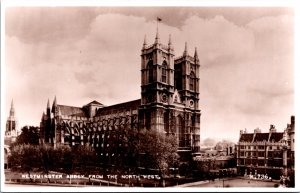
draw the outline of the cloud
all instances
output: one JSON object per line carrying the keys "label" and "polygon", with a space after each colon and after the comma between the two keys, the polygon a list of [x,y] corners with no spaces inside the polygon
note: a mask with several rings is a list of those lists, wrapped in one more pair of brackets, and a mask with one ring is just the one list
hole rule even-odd
{"label": "cloud", "polygon": [[[59,104],[81,106],[93,100],[97,100],[106,105],[133,100],[140,97],[140,53],[145,33],[149,45],[153,43],[156,29],[156,17],[152,18],[150,11],[143,16],[140,10],[130,15],[131,8],[124,9],[58,8],[8,8],[6,12],[6,73],[6,104],[10,104],[10,99],[14,98],[17,114],[20,118],[20,123],[37,125],[48,98],[52,100],[56,94]],[[187,14],[187,11],[181,10],[180,22],[170,24],[166,21],[172,16],[179,17],[169,8],[168,16],[159,25],[160,40],[163,44],[167,44],[170,33],[175,50],[176,57],[182,54],[184,47],[184,42],[188,41],[188,51],[190,55],[194,55],[194,47],[198,48],[201,65],[200,76],[200,104],[202,112],[201,125],[201,135],[205,138],[210,136],[217,132],[236,139],[239,134],[239,130],[245,127],[254,128],[283,120],[280,124],[285,126],[285,121],[293,110],[293,17],[289,15],[274,15],[255,17],[254,14],[243,22],[235,22],[226,11],[211,12],[207,15],[201,17],[197,14]],[[249,9],[249,14],[256,12]],[[8,106],[5,112],[9,113]]]}
{"label": "cloud", "polygon": [[73,41],[83,36],[88,33],[89,27],[90,22],[96,17],[96,13],[92,10],[94,9],[80,8],[46,7],[42,8],[38,7],[29,7],[25,8],[17,7],[6,8],[6,34],[10,36],[16,36],[26,43],[32,43],[43,42],[47,41],[53,43],[53,44],[62,41]]}

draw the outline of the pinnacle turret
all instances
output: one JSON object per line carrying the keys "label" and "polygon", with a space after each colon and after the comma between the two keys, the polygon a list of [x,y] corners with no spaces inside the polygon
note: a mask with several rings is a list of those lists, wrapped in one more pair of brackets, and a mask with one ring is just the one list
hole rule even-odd
{"label": "pinnacle turret", "polygon": [[169,41],[168,44],[170,48],[172,44],[171,35],[172,34],[169,34]]}
{"label": "pinnacle turret", "polygon": [[188,55],[187,46],[187,42],[185,42],[185,48],[183,54],[183,56],[187,56]]}
{"label": "pinnacle turret", "polygon": [[13,117],[14,117],[14,104],[12,99],[10,111],[10,116]]}
{"label": "pinnacle turret", "polygon": [[156,30],[155,44],[161,43],[160,42],[159,33],[158,28],[158,26]]}
{"label": "pinnacle turret", "polygon": [[57,103],[56,96],[55,96],[52,107],[52,111],[50,112],[54,113],[57,106]]}
{"label": "pinnacle turret", "polygon": [[143,48],[146,48],[147,44],[147,36],[145,34],[144,39]]}
{"label": "pinnacle turret", "polygon": [[198,62],[199,60],[197,51],[197,47],[195,47],[195,51],[194,56],[195,61]]}
{"label": "pinnacle turret", "polygon": [[50,109],[50,105],[49,98],[47,104],[47,109]]}

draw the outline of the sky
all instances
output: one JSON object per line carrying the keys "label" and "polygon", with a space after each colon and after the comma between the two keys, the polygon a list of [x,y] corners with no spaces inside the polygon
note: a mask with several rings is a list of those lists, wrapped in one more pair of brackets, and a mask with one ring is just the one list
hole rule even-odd
{"label": "sky", "polygon": [[176,57],[182,55],[186,41],[189,55],[193,55],[196,46],[200,60],[200,95],[201,123],[201,139],[209,138],[228,139],[237,142],[240,130],[251,132],[258,127],[264,132],[268,132],[270,124],[274,124],[278,131],[283,131],[294,112],[294,49],[294,23],[293,9],[278,7],[246,7],[242,8],[224,7],[113,7],[10,7],[5,9],[5,64],[2,64],[1,76],[5,76],[3,89],[5,101],[2,110],[2,119],[6,119],[9,113],[10,103],[13,98],[19,128],[25,125],[39,126],[43,111],[45,112],[48,98],[52,104],[55,95],[59,104],[81,107],[95,99],[105,105],[110,105],[140,98],[140,75],[141,61],[140,57],[144,36],[147,36],[148,45],[154,43],[156,28],[156,18],[160,17],[162,21],[159,25],[160,41],[167,46],[169,33],[171,35]]}

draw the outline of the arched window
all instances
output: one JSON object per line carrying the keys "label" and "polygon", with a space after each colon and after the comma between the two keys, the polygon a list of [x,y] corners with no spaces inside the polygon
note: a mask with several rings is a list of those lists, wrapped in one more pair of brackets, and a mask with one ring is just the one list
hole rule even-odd
{"label": "arched window", "polygon": [[167,63],[165,60],[162,65],[162,78],[161,79],[163,83],[166,83],[167,81]]}
{"label": "arched window", "polygon": [[177,129],[176,129],[177,131],[179,143],[179,145],[178,143],[179,147],[184,147],[184,136],[185,134],[183,122],[183,119],[179,114],[176,118],[176,125]]}
{"label": "arched window", "polygon": [[154,82],[153,81],[153,62],[154,61],[150,60],[147,65],[148,73],[148,83]]}
{"label": "arched window", "polygon": [[190,88],[189,89],[193,91],[195,91],[195,73],[193,71],[190,73],[189,86]]}

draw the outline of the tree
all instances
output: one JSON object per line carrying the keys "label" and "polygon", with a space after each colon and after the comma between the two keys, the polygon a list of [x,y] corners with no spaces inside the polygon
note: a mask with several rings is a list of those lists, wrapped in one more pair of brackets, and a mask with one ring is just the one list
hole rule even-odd
{"label": "tree", "polygon": [[94,148],[88,145],[81,145],[72,149],[72,156],[73,164],[80,167],[82,172],[83,171],[85,174],[89,174],[91,166],[95,166],[96,164],[97,156],[96,158],[96,153]]}
{"label": "tree", "polygon": [[143,166],[147,168],[157,169],[159,173],[160,178],[163,179],[164,173],[170,167],[174,167],[174,165],[178,163],[179,154],[178,156],[177,152],[178,146],[176,138],[174,135],[167,135],[163,133],[158,132],[154,130],[145,130],[140,131],[139,136],[139,143],[138,148],[139,152],[143,157]]}
{"label": "tree", "polygon": [[12,164],[13,168],[19,168],[20,171],[28,173],[30,180],[32,180],[30,176],[30,172],[35,168],[39,168],[41,166],[39,156],[39,150],[38,146],[31,145],[27,144],[21,144],[19,145],[15,145],[11,150],[11,154],[8,158],[10,163]]}
{"label": "tree", "polygon": [[[73,159],[72,161],[73,156],[72,154],[72,150],[69,146],[59,145],[54,149],[52,156],[53,161],[54,159],[54,164],[53,168],[56,170],[58,169],[62,169],[63,172],[69,174],[71,174],[73,170]],[[80,156],[79,154],[78,156]]]}
{"label": "tree", "polygon": [[21,134],[17,137],[16,141],[12,146],[19,144],[25,144],[38,145],[39,143],[39,127],[31,126],[24,126],[21,130]]}
{"label": "tree", "polygon": [[206,146],[211,147],[216,145],[216,141],[214,139],[210,138],[206,138],[205,140],[204,138],[203,145]]}
{"label": "tree", "polygon": [[[50,170],[53,169],[53,162],[56,160],[53,160],[54,150],[53,146],[42,144],[44,145],[39,146],[39,158],[41,162],[41,167],[46,174],[48,175]],[[50,180],[48,177],[48,182],[50,182]]]}

